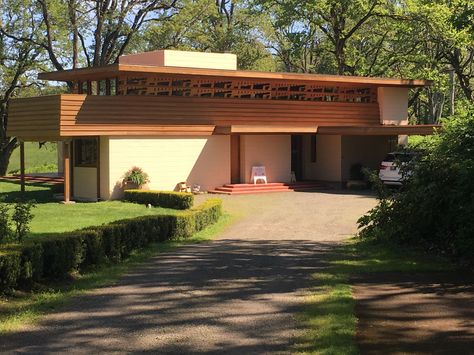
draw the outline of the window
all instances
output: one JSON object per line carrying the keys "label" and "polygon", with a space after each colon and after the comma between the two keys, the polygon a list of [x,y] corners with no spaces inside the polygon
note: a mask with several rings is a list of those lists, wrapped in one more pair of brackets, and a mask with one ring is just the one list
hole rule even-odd
{"label": "window", "polygon": [[316,163],[317,161],[317,137],[316,135],[312,135],[311,137],[310,152],[310,158],[312,163]]}
{"label": "window", "polygon": [[74,140],[74,161],[76,167],[97,167],[97,159],[98,143],[96,138],[89,138],[87,139],[80,139]]}

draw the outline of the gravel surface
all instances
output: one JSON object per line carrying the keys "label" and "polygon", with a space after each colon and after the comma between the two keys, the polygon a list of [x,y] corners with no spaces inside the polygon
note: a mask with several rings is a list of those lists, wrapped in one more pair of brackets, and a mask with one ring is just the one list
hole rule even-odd
{"label": "gravel surface", "polygon": [[325,255],[337,242],[356,231],[356,219],[375,204],[373,196],[330,192],[296,192],[238,196],[223,196],[226,209],[242,217],[213,242],[182,247],[156,256],[120,279],[116,285],[97,289],[75,299],[67,306],[53,314],[47,315],[36,325],[27,327],[20,332],[1,337],[0,348],[3,352],[40,353],[62,352],[85,353],[203,353],[246,354],[288,353],[299,332],[294,316],[301,308],[312,273],[325,266]]}
{"label": "gravel surface", "polygon": [[414,354],[427,355],[444,354],[469,355],[474,354],[474,275],[467,273],[445,272],[422,272],[418,273],[378,273],[362,275],[353,279],[353,290],[356,301],[356,314],[358,321],[357,341],[362,354]]}

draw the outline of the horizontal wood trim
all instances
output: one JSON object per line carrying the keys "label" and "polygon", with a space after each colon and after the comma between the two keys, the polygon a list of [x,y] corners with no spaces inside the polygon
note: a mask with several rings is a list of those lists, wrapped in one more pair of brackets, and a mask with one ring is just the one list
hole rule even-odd
{"label": "horizontal wood trim", "polygon": [[301,134],[305,133],[310,134],[314,134],[318,132],[318,126],[292,126],[288,125],[284,126],[278,125],[267,125],[263,126],[255,125],[234,125],[229,127],[217,127],[215,132],[218,134]]}
{"label": "horizontal wood trim", "polygon": [[418,87],[431,85],[432,81],[422,80],[385,78],[364,77],[331,75],[290,73],[280,73],[234,70],[212,69],[202,69],[198,68],[154,66],[128,65],[114,64],[96,68],[88,68],[45,73],[38,74],[39,79],[46,80],[66,81],[71,80],[100,80],[128,73],[148,73],[174,75],[182,77],[197,76],[205,78],[212,77],[222,79],[230,79],[234,78],[242,79],[287,80],[305,82],[337,83],[350,84],[360,84],[382,86]]}
{"label": "horizontal wood trim", "polygon": [[368,126],[346,127],[319,127],[318,133],[323,134],[346,135],[430,135],[435,133],[435,131],[441,129],[441,125],[417,125],[395,126],[380,125],[378,126]]}
{"label": "horizontal wood trim", "polygon": [[10,136],[15,136],[21,139],[36,140],[59,140],[60,114],[60,95],[54,95],[50,96],[29,98],[20,98],[11,100],[9,107],[9,120],[6,133]]}
{"label": "horizontal wood trim", "polygon": [[100,125],[100,128],[95,125],[85,125],[66,127],[61,130],[61,134],[64,136],[90,136],[97,133],[100,129],[101,135],[139,136],[161,136],[165,135],[194,136],[208,136],[214,133],[215,126],[211,125],[183,125],[179,126],[175,125],[166,126],[154,125],[149,126],[121,125],[114,124],[112,125]]}

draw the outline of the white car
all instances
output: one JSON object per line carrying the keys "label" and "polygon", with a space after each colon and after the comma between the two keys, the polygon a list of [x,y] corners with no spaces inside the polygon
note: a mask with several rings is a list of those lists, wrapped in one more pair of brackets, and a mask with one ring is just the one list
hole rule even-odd
{"label": "white car", "polygon": [[394,153],[389,153],[386,157],[381,163],[379,170],[379,177],[385,185],[401,185],[403,180],[402,174],[400,170],[400,166],[411,161],[412,159],[416,157],[417,153],[397,152],[392,152]]}

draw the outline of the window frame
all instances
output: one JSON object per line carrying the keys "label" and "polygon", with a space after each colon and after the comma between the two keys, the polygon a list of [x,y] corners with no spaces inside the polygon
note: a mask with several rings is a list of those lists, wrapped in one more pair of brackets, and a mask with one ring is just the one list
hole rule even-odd
{"label": "window frame", "polygon": [[[99,161],[98,152],[99,154],[98,145],[99,145],[98,138],[94,137],[89,138],[79,138],[73,140],[74,162],[74,167],[80,167],[97,168]],[[92,157],[93,159],[86,162],[81,162],[87,159],[82,156],[84,151],[83,150],[82,145],[87,143],[92,144],[96,147],[95,148],[94,153]]]}

